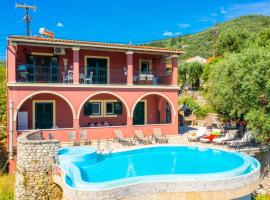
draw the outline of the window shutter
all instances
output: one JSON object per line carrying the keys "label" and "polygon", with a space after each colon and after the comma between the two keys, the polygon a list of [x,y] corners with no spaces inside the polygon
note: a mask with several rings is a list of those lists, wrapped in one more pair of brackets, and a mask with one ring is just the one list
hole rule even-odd
{"label": "window shutter", "polygon": [[123,107],[122,102],[115,102],[114,105],[114,114],[120,115],[123,114]]}
{"label": "window shutter", "polygon": [[92,113],[92,104],[88,102],[86,104],[85,102],[84,109],[84,115],[91,115]]}

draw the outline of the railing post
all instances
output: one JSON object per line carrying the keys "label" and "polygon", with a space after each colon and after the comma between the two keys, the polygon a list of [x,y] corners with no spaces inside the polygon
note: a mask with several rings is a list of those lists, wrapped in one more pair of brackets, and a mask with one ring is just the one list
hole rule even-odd
{"label": "railing post", "polygon": [[6,55],[7,63],[6,62],[7,68],[7,79],[9,83],[15,83],[16,81],[16,45],[9,44],[6,51]]}
{"label": "railing post", "polygon": [[75,84],[79,84],[79,52],[80,48],[78,47],[74,47],[72,48],[73,52],[73,83]]}
{"label": "railing post", "polygon": [[126,53],[127,57],[127,85],[133,85],[133,53],[135,52],[131,51],[127,51]]}
{"label": "railing post", "polygon": [[178,63],[177,61],[178,55],[172,55],[172,84],[173,86],[177,86],[178,84]]}

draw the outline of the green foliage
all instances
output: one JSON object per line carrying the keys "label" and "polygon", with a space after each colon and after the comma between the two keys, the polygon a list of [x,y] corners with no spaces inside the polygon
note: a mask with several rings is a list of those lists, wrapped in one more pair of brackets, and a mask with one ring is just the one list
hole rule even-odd
{"label": "green foliage", "polygon": [[232,29],[224,31],[219,35],[218,40],[218,44],[217,49],[218,53],[222,55],[227,52],[239,52],[246,47],[247,41],[248,40],[252,37],[250,35],[245,29],[241,30],[235,30]]}
{"label": "green foliage", "polygon": [[212,59],[212,61],[204,65],[203,72],[201,76],[201,77],[203,81],[203,82],[207,82],[207,81],[209,77],[209,75],[213,66],[223,58],[220,57],[216,57]]}
{"label": "green foliage", "polygon": [[259,195],[255,197],[255,200],[270,200],[270,195],[268,194],[264,195]]}
{"label": "green foliage", "polygon": [[265,110],[261,108],[262,109],[253,109],[249,112],[247,113],[246,118],[249,122],[248,126],[250,127],[255,134],[257,140],[264,143],[268,143],[269,142],[270,134],[270,120],[269,113],[267,114]]}
{"label": "green foliage", "polygon": [[13,175],[2,175],[4,176],[0,176],[0,200],[13,200],[14,198],[14,192],[15,176]]}
{"label": "green foliage", "polygon": [[256,40],[256,43],[260,46],[265,47],[270,46],[270,28],[266,29],[265,29],[259,32],[258,36]]}
{"label": "green foliage", "polygon": [[[184,60],[191,57],[197,56],[201,56],[206,58],[210,58],[214,55],[213,40],[213,29],[209,28],[201,32],[193,34],[178,37],[174,38],[170,38],[153,42],[146,45],[164,47],[181,48],[185,45],[184,51],[188,53],[181,55],[181,59]],[[252,15],[247,15],[249,16],[244,16],[222,23],[216,25],[216,28],[218,35],[221,33],[231,29],[237,31],[245,29],[247,31],[251,33],[255,33],[260,31],[266,28],[270,28],[270,16]]]}
{"label": "green foliage", "polygon": [[179,98],[178,103],[180,105],[184,104],[185,105],[192,110],[193,114],[194,114],[199,118],[201,118],[207,115],[207,114],[212,112],[213,111],[211,107],[206,105],[204,106],[200,106],[192,97],[188,96],[184,96],[184,97]]}
{"label": "green foliage", "polygon": [[3,127],[6,127],[6,102],[7,96],[6,89],[7,91],[6,84],[6,69],[4,65],[0,66],[0,128],[1,126],[0,133],[0,141],[6,137],[6,132],[5,128],[3,131]]}
{"label": "green foliage", "polygon": [[268,142],[270,137],[270,102],[269,104],[270,96],[270,49],[253,44],[250,44],[250,47],[244,49],[238,53],[226,53],[223,59],[213,65],[209,74],[209,78],[206,84],[207,89],[206,96],[208,100],[214,107],[217,110],[224,115],[233,118],[245,118],[248,122],[250,127],[256,134],[257,139],[263,142]]}
{"label": "green foliage", "polygon": [[3,63],[1,63],[0,66],[0,168],[1,170],[7,160],[6,145],[7,128],[6,130],[7,123],[6,106],[6,72],[5,68],[6,69]]}
{"label": "green foliage", "polygon": [[200,85],[200,79],[203,72],[203,65],[197,62],[188,63],[184,62],[185,63],[181,63],[178,68],[179,79],[179,83],[182,84],[182,87],[188,86],[188,88],[191,88],[198,89]]}

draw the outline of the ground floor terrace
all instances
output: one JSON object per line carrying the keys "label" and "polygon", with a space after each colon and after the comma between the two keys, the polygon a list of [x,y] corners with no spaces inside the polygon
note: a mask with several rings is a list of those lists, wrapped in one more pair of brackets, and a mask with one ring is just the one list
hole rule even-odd
{"label": "ground floor terrace", "polygon": [[24,87],[19,87],[15,90],[9,89],[8,97],[10,103],[8,111],[9,121],[12,125],[9,129],[11,139],[8,141],[16,146],[16,138],[21,134],[30,130],[37,129],[41,129],[45,139],[49,138],[49,135],[63,143],[70,142],[69,134],[74,136],[80,142],[82,132],[86,134],[88,140],[111,139],[115,137],[114,130],[122,130],[125,136],[130,137],[134,136],[134,130],[141,130],[148,136],[152,135],[154,128],[161,128],[163,134],[170,135],[178,134],[178,128],[177,101],[178,95],[176,89],[166,90],[159,89],[155,91],[146,89],[113,89],[99,88],[98,90],[93,88],[81,88],[78,90],[75,88],[42,88],[38,89],[34,92],[34,88]]}

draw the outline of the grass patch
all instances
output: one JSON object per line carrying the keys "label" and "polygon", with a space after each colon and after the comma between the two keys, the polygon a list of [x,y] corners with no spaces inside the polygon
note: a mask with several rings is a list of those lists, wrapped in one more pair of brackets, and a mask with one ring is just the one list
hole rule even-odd
{"label": "grass patch", "polygon": [[9,175],[11,174],[7,175],[0,176],[0,200],[13,200],[14,198],[14,189],[15,179],[15,175]]}
{"label": "grass patch", "polygon": [[270,200],[270,194],[265,194],[267,195],[259,195],[255,197],[255,200]]}

